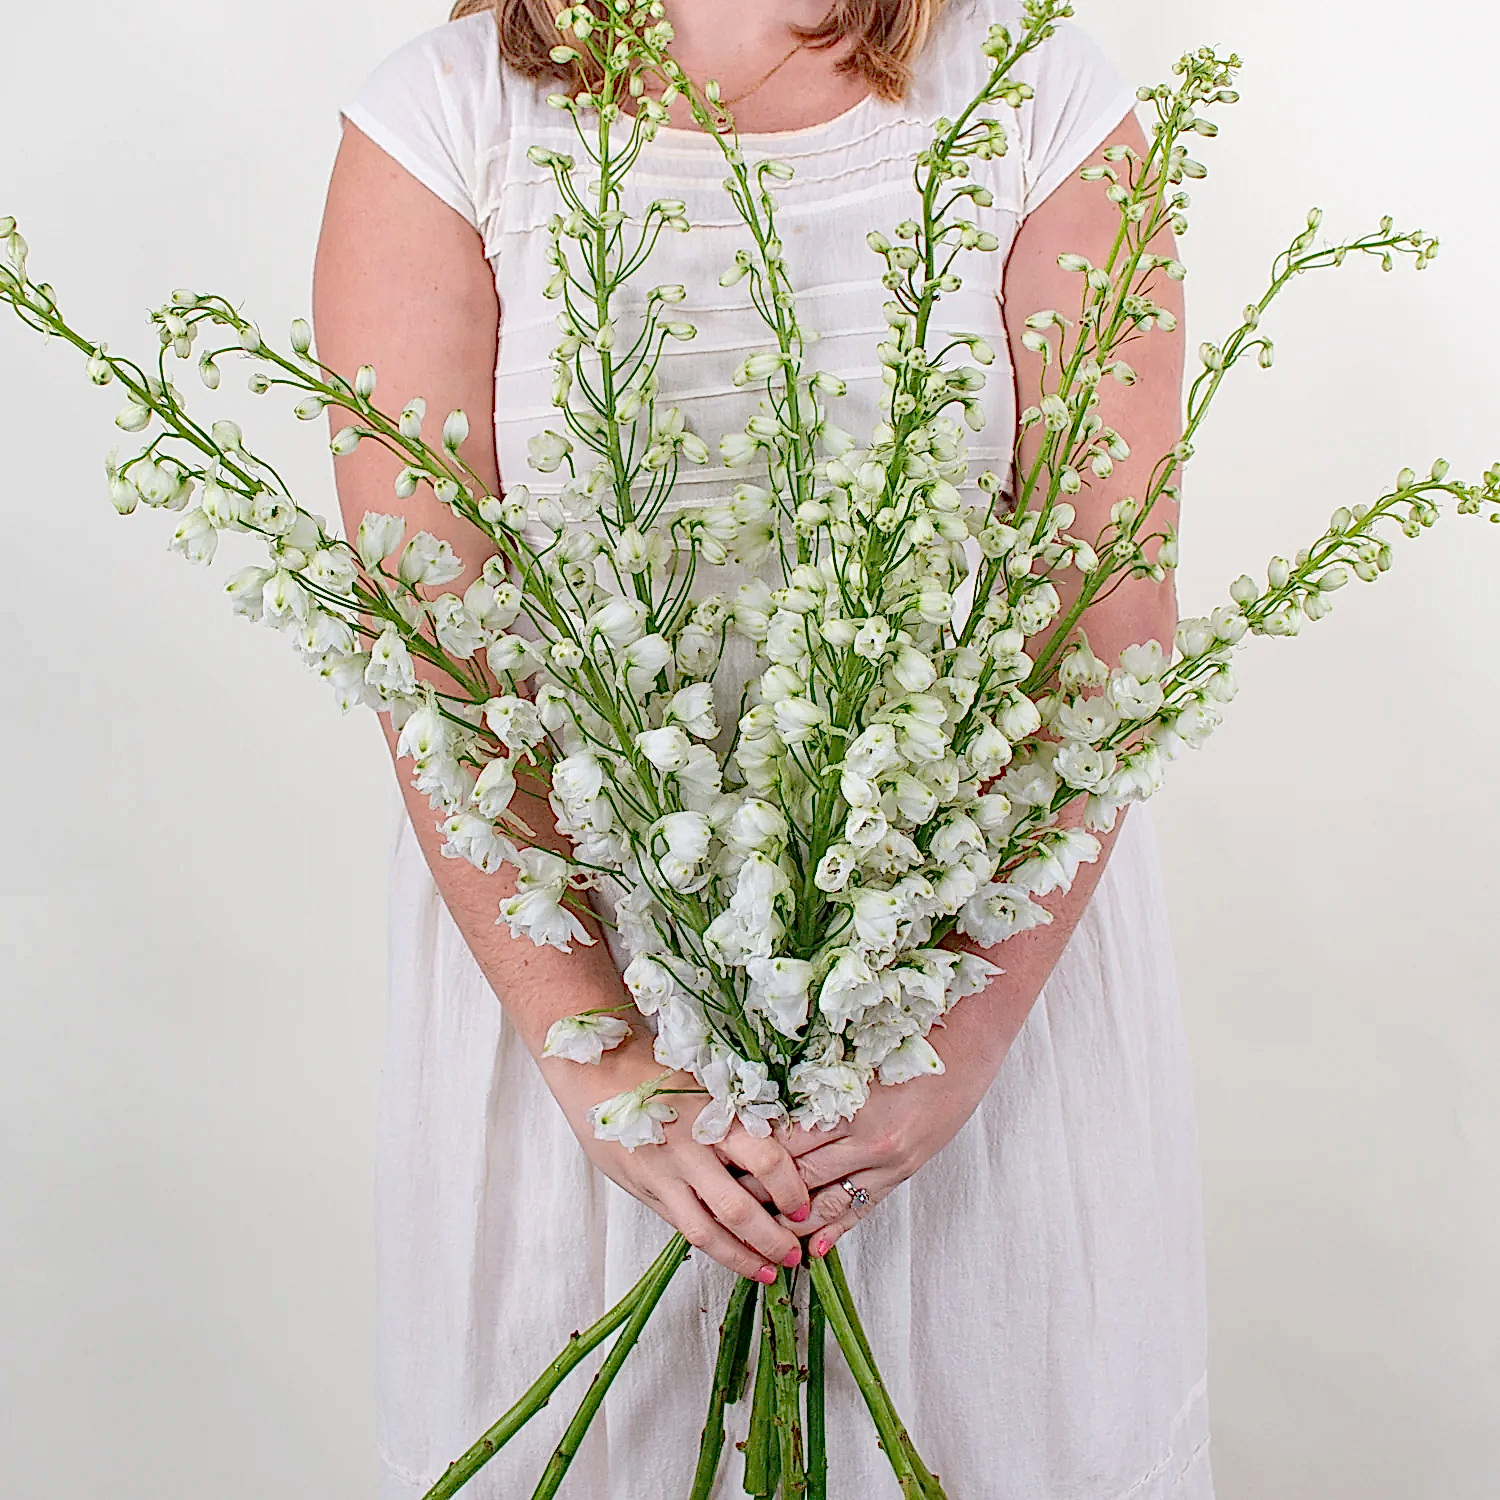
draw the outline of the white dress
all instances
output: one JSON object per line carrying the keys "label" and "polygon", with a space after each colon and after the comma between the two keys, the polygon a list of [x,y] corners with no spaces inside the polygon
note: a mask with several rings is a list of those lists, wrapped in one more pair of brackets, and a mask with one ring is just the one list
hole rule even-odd
{"label": "white dress", "polygon": [[[1189,1076],[1150,822],[1139,808],[1130,814],[1096,895],[980,1109],[955,1139],[840,1246],[879,1364],[920,1449],[953,1500],[1210,1500],[1197,1159]],[[668,1226],[591,1167],[446,911],[404,816],[394,850],[391,889],[390,1010],[381,1125],[378,1212],[382,1500],[414,1500],[522,1390],[564,1343],[628,1289],[670,1234]],[[480,231],[503,309],[495,407],[503,479],[548,487],[526,464],[525,440],[547,424],[555,304],[543,300],[545,223],[555,207],[550,179],[525,157],[533,142],[568,150],[570,124],[544,102],[553,89],[503,69],[489,14],[438,27],[388,59],[345,112],[353,123]],[[780,224],[818,364],[850,382],[833,419],[857,434],[868,431],[882,390],[875,355],[884,297],[864,235],[910,215],[912,153],[978,86],[987,25],[1017,16],[1011,0],[949,0],[902,104],[867,99],[825,125],[744,140],[749,153],[790,161],[797,176],[779,192]],[[971,445],[975,468],[1005,466],[1015,421],[999,296],[1004,253],[1023,217],[1087,158],[1133,105],[1133,95],[1082,32],[1067,26],[1022,67],[1037,94],[1017,115],[1010,153],[985,167],[1002,253],[968,260],[964,291],[941,304],[949,328],[987,335],[998,354],[985,395],[990,423]],[[673,1500],[689,1490],[729,1274],[696,1254],[677,1279],[609,1398],[563,1490],[583,1500]],[[665,237],[641,286],[682,281],[698,339],[667,354],[662,389],[709,441],[744,424],[753,402],[729,378],[746,351],[767,343],[740,288],[716,283],[744,235],[722,193],[718,146],[696,132],[664,131],[632,174],[635,199],[681,198],[694,231]],[[831,1500],[896,1500],[897,1490],[856,1390],[829,1344]],[[588,1377],[584,1370],[465,1493],[488,1500],[528,1495]],[[715,467],[683,472],[683,496],[699,501],[727,476]],[[715,1496],[741,1494],[739,1457],[727,1447]]]}

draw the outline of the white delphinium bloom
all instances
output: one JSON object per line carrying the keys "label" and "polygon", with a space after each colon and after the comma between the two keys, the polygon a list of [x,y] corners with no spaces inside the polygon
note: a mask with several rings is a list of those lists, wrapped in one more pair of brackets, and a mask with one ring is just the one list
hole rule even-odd
{"label": "white delphinium bloom", "polygon": [[1064,745],[1057,752],[1053,760],[1054,771],[1064,784],[1079,790],[1098,791],[1112,778],[1116,768],[1116,758],[1113,752],[1099,750],[1087,744],[1073,742]]}
{"label": "white delphinium bloom", "polygon": [[362,563],[372,572],[400,546],[406,524],[402,517],[369,512],[364,515],[356,534],[355,549]]}
{"label": "white delphinium bloom", "polygon": [[1095,744],[1113,731],[1120,723],[1120,716],[1113,704],[1106,697],[1097,696],[1070,700],[1060,704],[1053,717],[1053,726],[1058,734],[1069,740]]}
{"label": "white delphinium bloom", "polygon": [[597,1065],[605,1052],[619,1046],[631,1036],[631,1027],[627,1020],[617,1015],[606,1013],[586,1013],[559,1019],[548,1030],[542,1053],[543,1058],[560,1058],[588,1065]]}
{"label": "white delphinium bloom", "polygon": [[515,767],[504,756],[497,756],[480,772],[473,791],[474,806],[481,816],[494,821],[509,807],[516,792],[516,780]]}
{"label": "white delphinium bloom", "polygon": [[545,736],[545,730],[533,702],[510,695],[490,699],[483,707],[485,723],[493,734],[511,751],[524,752],[534,748]]}
{"label": "white delphinium bloom", "polygon": [[966,902],[959,916],[958,930],[984,947],[992,948],[1018,933],[1052,922],[1051,913],[1031,899],[1027,891],[1016,884],[1000,882],[985,886]]}
{"label": "white delphinium bloom", "polygon": [[515,938],[526,937],[539,946],[552,946],[570,954],[573,940],[590,946],[594,941],[576,915],[561,905],[569,871],[566,861],[548,851],[536,849],[519,850],[514,862],[518,869],[517,894],[501,902],[497,922],[506,924]]}
{"label": "white delphinium bloom", "polygon": [[398,566],[398,576],[403,583],[410,585],[440,585],[455,580],[463,571],[463,565],[448,542],[424,531],[414,536],[403,551]]}
{"label": "white delphinium bloom", "polygon": [[414,693],[417,689],[417,673],[411,662],[411,654],[395,625],[387,625],[371,647],[371,663],[365,673],[365,680],[381,694]]}
{"label": "white delphinium bloom", "polygon": [[857,854],[853,847],[842,841],[830,846],[817,865],[814,876],[814,884],[822,892],[831,893],[843,890],[856,867]]}
{"label": "white delphinium bloom", "polygon": [[696,999],[679,992],[661,1002],[655,1017],[656,1029],[654,1056],[663,1066],[690,1072],[700,1076],[709,1059],[710,1049],[710,1031],[701,1005]]}
{"label": "white delphinium bloom", "polygon": [[806,1024],[809,1006],[809,989],[814,973],[812,962],[785,957],[765,958],[751,957],[745,965],[750,981],[746,1007],[765,1016],[779,1032],[795,1038]]}
{"label": "white delphinium bloom", "polygon": [[319,675],[333,687],[336,701],[341,711],[346,714],[357,707],[378,705],[379,697],[366,685],[365,676],[369,663],[369,653],[332,653],[321,662],[318,668]]}
{"label": "white delphinium bloom", "polygon": [[637,953],[622,973],[622,980],[641,1014],[647,1016],[655,1015],[662,1005],[680,994],[681,989],[675,976],[666,964],[646,953]]}
{"label": "white delphinium bloom", "polygon": [[897,982],[894,976],[875,967],[866,953],[845,947],[834,950],[834,961],[819,990],[818,1009],[834,1033],[838,1033],[896,992]]}
{"label": "white delphinium bloom", "polygon": [[710,877],[700,869],[712,841],[712,827],[702,812],[684,811],[666,815],[653,826],[651,841],[653,850],[661,843],[666,849],[658,858],[658,866],[664,879],[675,890],[689,892],[700,888]]}
{"label": "white delphinium bloom", "polygon": [[670,772],[679,770],[687,764],[689,755],[693,747],[685,731],[676,725],[645,731],[636,735],[634,741],[635,746],[644,758],[659,771]]}
{"label": "white delphinium bloom", "polygon": [[904,764],[898,747],[894,728],[889,723],[878,723],[870,726],[851,742],[845,755],[844,766],[870,781]]}
{"label": "white delphinium bloom", "polygon": [[664,1144],[666,1138],[663,1124],[677,1120],[677,1110],[655,1093],[663,1080],[654,1079],[589,1109],[587,1116],[598,1139],[615,1142],[632,1152],[640,1146]]}
{"label": "white delphinium bloom", "polygon": [[693,1125],[693,1138],[700,1144],[716,1144],[723,1140],[737,1118],[751,1136],[762,1138],[770,1136],[773,1126],[787,1117],[776,1084],[770,1079],[765,1064],[734,1056],[717,1049],[698,1075],[711,1096],[711,1102],[702,1109]]}
{"label": "white delphinium bloom", "polygon": [[466,811],[457,813],[440,825],[445,840],[441,848],[444,857],[465,859],[486,874],[496,873],[504,863],[513,861],[516,854],[515,846],[509,839],[496,833],[491,818]]}
{"label": "white delphinium bloom", "polygon": [[657,678],[673,661],[674,654],[671,645],[659,634],[651,634],[640,638],[627,647],[622,655],[623,675],[626,689],[633,697],[640,698],[653,689]]}
{"label": "white delphinium bloom", "polygon": [[206,565],[212,561],[217,547],[218,533],[213,523],[201,508],[194,508],[185,512],[173,532],[169,545],[170,550],[180,552],[189,562]]}
{"label": "white delphinium bloom", "polygon": [[946,1071],[941,1058],[924,1036],[913,1033],[888,1052],[879,1065],[877,1075],[883,1085],[897,1085],[921,1076],[939,1075]]}
{"label": "white delphinium bloom", "polygon": [[993,979],[1002,975],[1005,970],[976,954],[965,952],[956,955],[957,960],[948,979],[946,993],[946,1005],[949,1009],[960,1000],[984,991]]}
{"label": "white delphinium bloom", "polygon": [[859,889],[853,896],[851,907],[857,941],[864,950],[879,953],[894,952],[898,941],[899,925],[906,911],[902,901],[895,891],[872,887]]}
{"label": "white delphinium bloom", "polygon": [[681,725],[690,735],[703,740],[711,740],[719,734],[719,728],[714,709],[712,682],[695,682],[678,690],[668,703],[665,714],[667,722]]}
{"label": "white delphinium bloom", "polygon": [[433,622],[435,636],[440,647],[452,656],[461,659],[471,657],[487,643],[489,633],[470,613],[464,601],[454,594],[442,594],[427,606]]}
{"label": "white delphinium bloom", "polygon": [[1012,882],[1035,895],[1045,896],[1055,891],[1065,891],[1070,888],[1080,865],[1096,860],[1100,852],[1099,840],[1083,830],[1060,828],[1047,831],[1041,836],[1033,853],[1010,877]]}
{"label": "white delphinium bloom", "polygon": [[762,851],[752,849],[739,869],[728,908],[710,922],[703,935],[705,948],[723,964],[741,965],[753,957],[770,957],[785,931],[776,903],[790,890],[790,882],[779,864]]}
{"label": "white delphinium bloom", "polygon": [[587,636],[609,649],[620,650],[632,644],[643,635],[650,613],[647,606],[635,599],[616,596],[589,617],[586,628]]}
{"label": "white delphinium bloom", "polygon": [[794,1104],[791,1114],[791,1122],[799,1127],[830,1129],[841,1121],[852,1119],[868,1099],[871,1077],[870,1071],[847,1062],[837,1061],[820,1062],[805,1061],[790,1069],[788,1081]]}

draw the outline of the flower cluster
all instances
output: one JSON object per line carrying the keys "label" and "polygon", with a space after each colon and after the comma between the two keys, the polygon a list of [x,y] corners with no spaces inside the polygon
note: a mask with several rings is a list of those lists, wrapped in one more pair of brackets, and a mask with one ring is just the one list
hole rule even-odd
{"label": "flower cluster", "polygon": [[[180,290],[154,316],[161,351],[149,373],[76,335],[26,269],[26,244],[7,220],[0,293],[29,324],[76,344],[94,381],[126,388],[118,425],[147,446],[107,467],[115,508],[173,511],[172,547],[206,564],[224,533],[256,536],[266,553],[227,582],[233,609],[282,631],[346,709],[366,704],[390,715],[417,786],[439,815],[445,854],[516,878],[497,915],[515,936],[570,951],[600,914],[616,928],[633,1008],[652,1025],[664,1078],[598,1108],[596,1131],[632,1147],[661,1139],[671,1071],[691,1072],[707,1096],[693,1123],[699,1141],[719,1142],[735,1122],[762,1136],[780,1121],[823,1127],[853,1116],[871,1090],[942,1069],[929,1031],[1000,971],[977,954],[1051,918],[1045,899],[1068,888],[1124,805],[1151,796],[1178,751],[1202,743],[1235,693],[1230,657],[1247,633],[1288,635],[1323,615],[1349,575],[1371,580],[1390,564],[1386,520],[1413,535],[1435,520],[1439,493],[1471,511],[1496,500],[1500,469],[1476,487],[1406,472],[1375,506],[1338,513],[1318,543],[1234,585],[1223,608],[1104,662],[1089,648],[1083,612],[1123,577],[1161,578],[1176,562],[1176,536],[1155,524],[1220,382],[1245,357],[1271,363],[1260,319],[1291,278],[1354,253],[1430,261],[1436,241],[1393,230],[1319,247],[1317,214],[1277,262],[1270,287],[1228,338],[1203,347],[1183,440],[1157,465],[1145,495],[1118,501],[1105,528],[1081,536],[1074,499],[1130,456],[1129,440],[1097,415],[1103,383],[1136,381],[1123,346],[1176,324],[1159,291],[1184,268],[1148,248],[1185,224],[1185,181],[1205,175],[1186,143],[1216,133],[1203,110],[1234,101],[1234,60],[1203,51],[1182,60],[1177,85],[1141,91],[1157,117],[1148,155],[1117,146],[1085,173],[1120,211],[1120,240],[1106,265],[1065,253],[1059,264],[1079,279],[1077,307],[1036,311],[1023,340],[1043,369],[1043,399],[1021,414],[1014,478],[972,473],[966,445],[993,350],[972,335],[932,348],[932,313],[970,256],[999,248],[973,166],[1008,149],[1004,118],[1030,96],[1011,74],[1068,8],[1035,0],[1019,33],[994,28],[983,90],[918,158],[914,217],[868,238],[888,298],[878,355],[889,397],[881,424],[856,438],[832,420],[842,381],[811,366],[775,217],[784,163],[747,163],[711,93],[696,93],[666,50],[670,35],[656,3],[564,9],[558,62],[579,65],[590,85],[553,101],[577,123],[578,155],[532,148],[557,185],[548,295],[558,300],[553,423],[529,445],[537,472],[563,475],[557,494],[490,493],[462,457],[469,422],[451,412],[433,442],[420,398],[388,417],[375,403],[375,370],[345,378],[320,364],[300,320],[283,356],[225,299]],[[682,203],[657,199],[632,219],[622,191],[629,171],[680,95],[723,144],[729,195],[748,236],[720,283],[745,286],[769,339],[735,377],[763,394],[758,414],[716,448],[744,477],[706,506],[669,508],[679,466],[708,462],[711,443],[660,397],[657,370],[665,344],[694,337],[680,284],[628,295],[661,235],[690,231]],[[348,540],[299,505],[235,423],[189,417],[170,362],[192,361],[210,390],[232,354],[250,360],[252,391],[289,390],[301,419],[344,410],[335,455],[375,440],[401,456],[397,501],[424,486],[492,541],[493,554],[460,594],[464,566],[444,540],[372,511]],[[620,1014],[603,1011],[557,1023],[550,1054],[590,1062],[631,1033]],[[543,850],[512,804],[520,790],[547,797],[572,854]],[[722,716],[725,646],[733,635],[755,659],[733,717]],[[713,587],[726,563],[751,581]]]}

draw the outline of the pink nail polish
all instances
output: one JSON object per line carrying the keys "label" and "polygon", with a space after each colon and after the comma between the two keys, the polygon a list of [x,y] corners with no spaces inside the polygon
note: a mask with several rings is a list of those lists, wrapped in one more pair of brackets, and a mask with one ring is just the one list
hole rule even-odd
{"label": "pink nail polish", "polygon": [[754,1279],[764,1285],[769,1285],[775,1282],[778,1274],[774,1267],[764,1266],[757,1272]]}
{"label": "pink nail polish", "polygon": [[811,1245],[811,1252],[814,1257],[821,1258],[825,1256],[831,1247],[831,1242],[826,1239],[818,1239]]}
{"label": "pink nail polish", "polygon": [[793,1268],[800,1264],[801,1260],[801,1252],[800,1248],[795,1248],[782,1260],[782,1265],[788,1268]]}
{"label": "pink nail polish", "polygon": [[794,1222],[803,1222],[810,1217],[810,1204],[807,1204],[788,1215],[789,1219]]}

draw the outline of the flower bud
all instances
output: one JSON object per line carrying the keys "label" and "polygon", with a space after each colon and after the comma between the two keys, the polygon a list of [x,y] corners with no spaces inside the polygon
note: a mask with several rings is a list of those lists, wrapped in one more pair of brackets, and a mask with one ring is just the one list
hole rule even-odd
{"label": "flower bud", "polygon": [[370,399],[375,392],[377,381],[377,374],[375,368],[369,365],[363,365],[357,370],[353,385],[354,393],[360,398],[366,400]]}
{"label": "flower bud", "polygon": [[290,334],[290,343],[296,354],[306,356],[312,347],[313,332],[309,323],[304,319],[298,318],[291,323]]}

